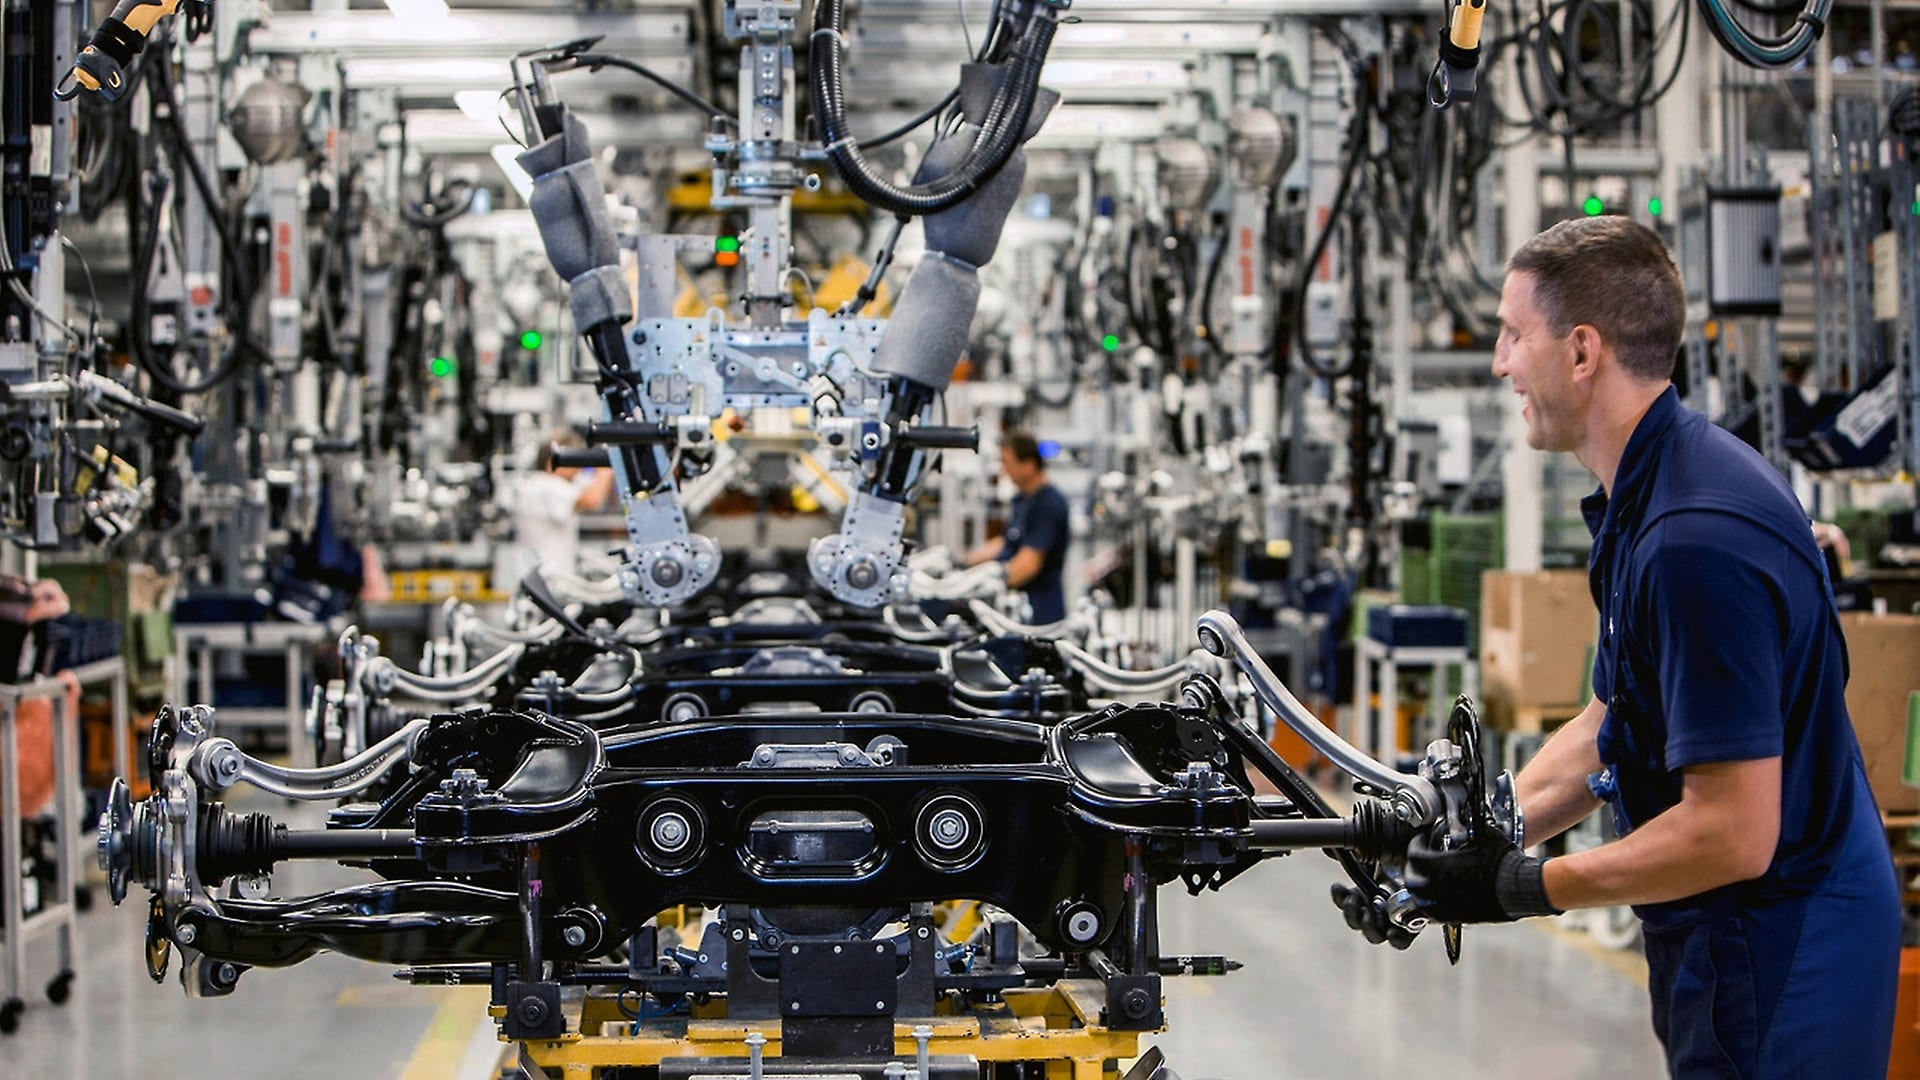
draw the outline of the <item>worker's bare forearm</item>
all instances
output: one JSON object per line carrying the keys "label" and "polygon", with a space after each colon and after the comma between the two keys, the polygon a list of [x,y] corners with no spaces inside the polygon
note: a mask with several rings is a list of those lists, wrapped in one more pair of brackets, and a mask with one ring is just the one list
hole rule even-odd
{"label": "worker's bare forearm", "polygon": [[615,478],[611,468],[603,468],[595,471],[594,475],[576,499],[576,511],[581,512],[597,512],[606,505],[613,490]]}
{"label": "worker's bare forearm", "polygon": [[1526,840],[1529,845],[1545,842],[1581,821],[1601,805],[1587,785],[1588,776],[1601,769],[1596,740],[1606,710],[1596,698],[1581,713],[1556,731],[1520,773],[1515,784],[1518,801],[1526,820]]}
{"label": "worker's bare forearm", "polygon": [[1688,772],[1682,801],[1617,841],[1547,861],[1544,881],[1550,902],[1563,909],[1612,905],[1660,903],[1689,897],[1764,874],[1771,863],[1779,835],[1779,758],[1716,765]]}
{"label": "worker's bare forearm", "polygon": [[965,565],[970,566],[979,565],[997,559],[1004,545],[1004,537],[995,537],[986,541],[967,552],[964,559]]}
{"label": "worker's bare forearm", "polygon": [[1007,561],[1006,578],[1008,584],[1015,588],[1022,588],[1037,577],[1044,567],[1045,558],[1043,552],[1036,548],[1022,547]]}

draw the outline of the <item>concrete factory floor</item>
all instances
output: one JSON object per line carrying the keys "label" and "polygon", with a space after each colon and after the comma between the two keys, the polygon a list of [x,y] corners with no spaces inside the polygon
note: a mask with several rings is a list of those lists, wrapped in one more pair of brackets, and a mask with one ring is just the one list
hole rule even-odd
{"label": "concrete factory floor", "polygon": [[1644,962],[1637,951],[1610,952],[1549,920],[1465,930],[1461,963],[1449,968],[1438,931],[1423,935],[1406,953],[1370,944],[1348,928],[1329,896],[1330,883],[1344,879],[1335,863],[1315,851],[1268,862],[1215,893],[1190,898],[1178,884],[1160,890],[1162,953],[1227,954],[1247,967],[1224,978],[1167,979],[1168,1032],[1156,1039],[1183,1080],[1336,1080],[1365,1076],[1602,1080],[1665,1075],[1665,1065],[1650,1025]]}
{"label": "concrete factory floor", "polygon": [[[1616,1078],[1664,1072],[1646,1015],[1644,969],[1636,954],[1603,953],[1583,936],[1542,923],[1467,931],[1462,965],[1448,968],[1437,932],[1403,953],[1370,946],[1347,929],[1326,894],[1338,867],[1315,852],[1276,860],[1230,884],[1224,892],[1190,899],[1178,885],[1161,891],[1164,952],[1224,953],[1246,962],[1246,969],[1224,978],[1167,980],[1170,1031],[1157,1039],[1184,1080],[1266,1080],[1363,1076]],[[484,1080],[498,1059],[483,988],[423,989],[397,984],[379,967],[324,954],[291,970],[250,972],[231,998],[190,1002],[173,975],[163,987],[150,983],[140,958],[146,895],[138,889],[120,909],[101,901],[80,919],[78,978],[71,1003],[55,1008],[35,989],[17,1035],[0,1038],[0,1076],[24,1080],[237,1077],[282,1080]],[[359,879],[354,871],[305,863],[275,882],[284,891],[314,890]],[[51,938],[35,943],[29,971],[36,989],[54,974]],[[287,813],[274,799],[256,807]]]}

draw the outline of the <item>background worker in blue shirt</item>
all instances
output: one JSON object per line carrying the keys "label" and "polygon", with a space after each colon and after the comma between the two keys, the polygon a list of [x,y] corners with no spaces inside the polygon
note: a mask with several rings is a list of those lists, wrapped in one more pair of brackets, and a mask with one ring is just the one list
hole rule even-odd
{"label": "background worker in blue shirt", "polygon": [[1579,907],[1632,904],[1644,923],[1654,1026],[1675,1077],[1884,1077],[1888,1068],[1900,947],[1900,898],[1888,848],[1842,696],[1848,665],[1825,568],[1806,517],[1784,480],[1752,449],[1682,405],[1669,381],[1685,318],[1681,279],[1660,239],[1620,216],[1565,221],[1525,244],[1509,261],[1494,368],[1523,399],[1529,445],[1574,454],[1601,482],[1582,507],[1594,537],[1589,576],[1601,619],[1591,704],[1548,741],[1517,781],[1529,844],[1549,839],[1609,802],[1621,839],[1594,849],[1541,861],[1502,841],[1444,853],[1417,843],[1407,865],[1415,897],[1438,922],[1503,921]]}
{"label": "background worker in blue shirt", "polygon": [[1005,564],[1008,585],[1024,591],[1031,607],[1030,623],[1040,626],[1064,620],[1066,612],[1062,575],[1070,538],[1069,508],[1065,497],[1049,482],[1046,465],[1037,441],[1028,432],[1008,432],[1002,439],[1002,470],[1016,489],[1003,534],[973,549],[967,557],[968,566],[995,560]]}

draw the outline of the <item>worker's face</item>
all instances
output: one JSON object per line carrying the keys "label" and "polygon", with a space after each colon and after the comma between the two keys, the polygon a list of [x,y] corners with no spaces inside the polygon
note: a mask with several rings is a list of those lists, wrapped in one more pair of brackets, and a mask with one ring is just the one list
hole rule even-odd
{"label": "worker's face", "polygon": [[1558,336],[1536,306],[1534,275],[1517,271],[1506,276],[1498,314],[1502,324],[1491,369],[1496,377],[1510,379],[1514,390],[1522,399],[1528,446],[1545,451],[1570,451],[1575,449],[1588,386],[1573,377],[1576,358],[1572,333]]}

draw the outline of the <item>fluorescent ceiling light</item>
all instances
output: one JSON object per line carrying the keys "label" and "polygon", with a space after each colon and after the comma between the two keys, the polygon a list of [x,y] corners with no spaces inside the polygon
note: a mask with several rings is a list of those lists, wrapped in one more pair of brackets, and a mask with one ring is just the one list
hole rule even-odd
{"label": "fluorescent ceiling light", "polygon": [[427,22],[445,19],[449,14],[449,7],[445,0],[385,0],[388,7],[395,16],[403,21],[416,22]]}
{"label": "fluorescent ceiling light", "polygon": [[475,121],[490,122],[498,118],[499,96],[495,91],[482,89],[457,90],[453,95],[454,102],[462,113]]}
{"label": "fluorescent ceiling light", "polygon": [[523,201],[529,199],[534,185],[533,179],[518,163],[516,158],[523,148],[510,143],[503,143],[492,146],[491,155]]}
{"label": "fluorescent ceiling light", "polygon": [[1192,73],[1185,63],[1177,61],[1129,60],[1061,60],[1049,62],[1045,67],[1042,78],[1051,87],[1186,87],[1192,83]]}

